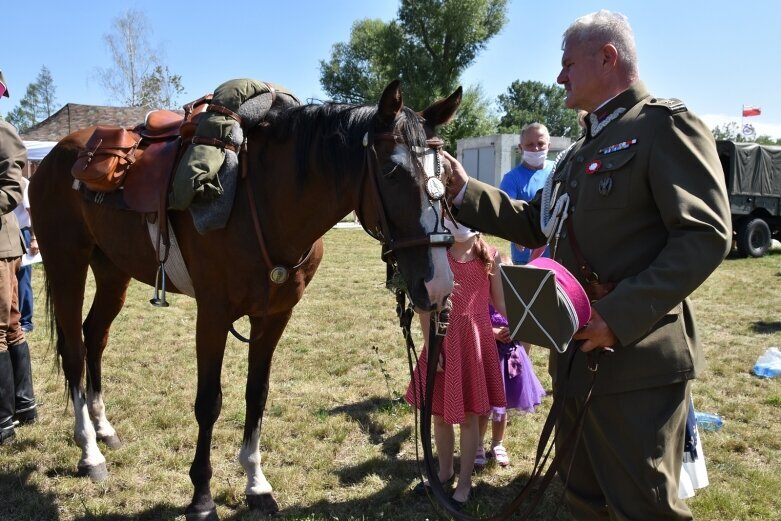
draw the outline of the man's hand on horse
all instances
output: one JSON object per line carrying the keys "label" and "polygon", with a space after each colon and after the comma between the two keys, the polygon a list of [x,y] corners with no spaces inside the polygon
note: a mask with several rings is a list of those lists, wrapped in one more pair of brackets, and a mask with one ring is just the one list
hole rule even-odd
{"label": "man's hand on horse", "polygon": [[444,161],[446,176],[446,189],[448,197],[451,199],[457,195],[466,183],[469,177],[460,162],[443,149],[441,152],[445,162]]}
{"label": "man's hand on horse", "polygon": [[573,338],[577,340],[582,340],[584,341],[580,347],[581,351],[586,352],[601,348],[608,348],[612,349],[619,341],[608,324],[606,323],[597,310],[592,307],[591,314],[591,318],[585,326],[576,332]]}

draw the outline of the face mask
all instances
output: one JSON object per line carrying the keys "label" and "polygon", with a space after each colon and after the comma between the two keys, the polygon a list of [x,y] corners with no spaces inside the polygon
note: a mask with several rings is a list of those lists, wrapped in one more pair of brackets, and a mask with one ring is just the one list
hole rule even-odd
{"label": "face mask", "polygon": [[465,242],[478,234],[476,231],[470,229],[463,224],[459,224],[457,225],[450,220],[446,218],[444,220],[446,227],[450,230],[453,235],[456,242]]}
{"label": "face mask", "polygon": [[532,167],[537,168],[541,168],[544,164],[547,157],[547,150],[537,151],[530,151],[524,150],[523,152],[522,161]]}

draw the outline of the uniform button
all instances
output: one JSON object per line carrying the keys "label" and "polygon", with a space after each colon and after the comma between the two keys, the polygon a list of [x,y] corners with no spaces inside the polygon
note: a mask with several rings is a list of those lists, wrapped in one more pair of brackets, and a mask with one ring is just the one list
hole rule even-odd
{"label": "uniform button", "polygon": [[572,188],[576,188],[578,184],[577,180],[574,180],[574,179],[570,181],[570,187]]}

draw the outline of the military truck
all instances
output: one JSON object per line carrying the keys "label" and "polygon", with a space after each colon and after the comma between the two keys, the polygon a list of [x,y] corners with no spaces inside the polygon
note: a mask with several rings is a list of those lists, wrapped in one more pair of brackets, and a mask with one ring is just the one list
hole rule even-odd
{"label": "military truck", "polygon": [[762,257],[768,251],[774,238],[778,239],[781,234],[781,146],[773,146],[717,140],[717,148],[725,174],[732,216],[733,233],[737,254],[742,257]]}

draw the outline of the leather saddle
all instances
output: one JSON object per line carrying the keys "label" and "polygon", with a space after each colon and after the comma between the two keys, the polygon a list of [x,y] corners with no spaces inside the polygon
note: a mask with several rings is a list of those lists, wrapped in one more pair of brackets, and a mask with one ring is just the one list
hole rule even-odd
{"label": "leather saddle", "polygon": [[132,132],[138,136],[139,145],[135,155],[135,160],[124,180],[122,193],[127,209],[142,213],[165,211],[170,183],[177,164],[187,145],[192,139],[200,116],[212,98],[210,94],[184,106],[184,115],[168,110],[152,110],[147,116],[144,123],[134,128]]}

